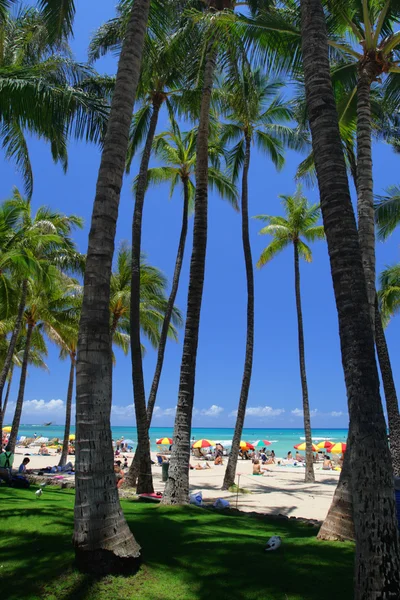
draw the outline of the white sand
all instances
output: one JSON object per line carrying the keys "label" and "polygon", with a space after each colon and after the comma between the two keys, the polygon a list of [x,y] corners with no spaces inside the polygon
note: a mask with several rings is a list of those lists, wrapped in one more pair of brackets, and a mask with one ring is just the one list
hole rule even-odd
{"label": "white sand", "polygon": [[[319,465],[315,467],[316,484],[304,484],[304,468],[268,466],[272,471],[266,476],[252,476],[252,462],[239,460],[237,470],[240,475],[240,487],[250,491],[248,494],[239,494],[237,506],[240,510],[275,514],[321,520],[325,518],[333,497],[339,476],[337,471],[322,472]],[[225,458],[223,466],[216,466],[211,463],[211,469],[199,471],[190,470],[190,492],[201,490],[203,494],[203,501],[210,502],[219,497],[226,498],[230,501],[232,507],[236,507],[236,495],[229,492],[222,492],[221,487],[227,461]],[[33,455],[33,449],[26,450],[22,448],[17,448],[13,467],[17,469],[25,453],[31,453],[28,469],[38,469],[58,464],[59,454],[52,453],[48,456]],[[154,464],[153,471],[155,491],[163,491],[164,487],[161,477],[161,468]],[[192,457],[191,462],[193,466],[199,462]],[[67,459],[74,463],[75,456],[71,456]],[[130,462],[132,454],[127,453]],[[156,460],[154,452],[152,459]]]}

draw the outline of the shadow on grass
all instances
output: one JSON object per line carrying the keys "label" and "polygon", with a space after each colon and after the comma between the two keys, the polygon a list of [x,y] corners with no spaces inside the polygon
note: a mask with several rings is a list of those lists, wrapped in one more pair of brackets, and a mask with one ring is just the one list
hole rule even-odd
{"label": "shadow on grass", "polygon": [[[239,516],[191,507],[165,507],[126,501],[122,503],[126,518],[135,536],[142,546],[143,566],[137,575],[128,577],[107,577],[97,580],[78,573],[73,568],[73,553],[71,542],[73,519],[73,492],[64,490],[48,491],[37,501],[32,490],[0,490],[0,528],[5,528],[0,537],[0,586],[9,600],[105,600],[109,598],[117,600],[208,600],[212,596],[221,600],[318,600],[329,591],[330,598],[352,599],[353,547],[349,544],[322,543],[316,540],[316,529],[293,521],[270,519],[262,517]],[[273,535],[281,535],[283,543],[278,552],[264,553],[265,542]]]}

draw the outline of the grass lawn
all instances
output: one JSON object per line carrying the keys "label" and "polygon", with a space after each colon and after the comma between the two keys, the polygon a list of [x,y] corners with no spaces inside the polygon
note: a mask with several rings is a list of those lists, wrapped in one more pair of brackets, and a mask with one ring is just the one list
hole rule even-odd
{"label": "grass lawn", "polygon": [[[352,599],[353,545],[319,542],[315,539],[316,529],[293,521],[280,521],[241,516],[223,515],[195,507],[165,507],[126,501],[122,503],[126,517],[135,536],[142,546],[143,565],[137,575],[128,577],[118,576],[94,580],[73,570],[72,540],[74,491],[46,488],[41,498],[35,498],[35,487],[28,490],[14,490],[1,486],[0,491],[0,597],[5,600],[209,600],[320,600],[324,597]],[[263,551],[267,539],[273,535],[280,535],[284,543],[278,551],[267,553]]]}

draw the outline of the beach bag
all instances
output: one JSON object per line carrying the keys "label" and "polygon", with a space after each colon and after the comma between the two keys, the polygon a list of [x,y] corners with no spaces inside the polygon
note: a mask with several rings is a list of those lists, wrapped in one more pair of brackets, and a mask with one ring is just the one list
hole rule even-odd
{"label": "beach bag", "polygon": [[26,489],[30,487],[30,483],[26,478],[16,475],[12,477],[10,483],[11,487],[22,489]]}
{"label": "beach bag", "polygon": [[202,506],[202,492],[200,491],[198,492],[190,495],[190,504],[193,504],[197,506]]}
{"label": "beach bag", "polygon": [[222,498],[218,498],[215,502],[214,504],[214,508],[218,509],[222,509],[229,508],[230,506],[230,504],[228,500]]}

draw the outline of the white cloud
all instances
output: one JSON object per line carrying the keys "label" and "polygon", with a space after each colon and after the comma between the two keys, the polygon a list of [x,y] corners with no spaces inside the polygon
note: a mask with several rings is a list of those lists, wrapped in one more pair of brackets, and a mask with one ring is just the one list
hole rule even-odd
{"label": "white cloud", "polygon": [[176,411],[176,407],[173,407],[164,409],[160,408],[162,407],[156,406],[153,413],[155,418],[168,417],[174,417]]}
{"label": "white cloud", "polygon": [[208,409],[204,409],[200,411],[200,414],[206,416],[216,417],[220,415],[224,410],[221,406],[215,405],[211,405]]}
{"label": "white cloud", "polygon": [[330,414],[330,416],[335,417],[341,417],[344,413],[341,411],[332,411]]}
{"label": "white cloud", "polygon": [[[303,417],[303,410],[301,409],[295,408],[297,409],[292,410],[291,413],[292,414],[297,417]],[[315,409],[310,411],[310,416],[314,416],[318,413],[318,409]]]}
{"label": "white cloud", "polygon": [[112,415],[118,417],[130,417],[134,416],[135,412],[134,411],[134,407],[132,404],[124,406],[116,405],[112,405],[111,412]]}
{"label": "white cloud", "polygon": [[[258,406],[256,407],[248,407],[246,410],[246,416],[255,417],[259,417],[264,418],[278,416],[284,413],[286,411],[283,408],[275,409],[269,406]],[[237,410],[231,412],[229,416],[237,417]]]}
{"label": "white cloud", "polygon": [[53,399],[46,402],[46,401],[42,399],[38,400],[36,399],[25,401],[23,405],[23,412],[28,414],[31,413],[41,413],[56,412],[60,413],[65,411],[65,404],[63,400],[59,399]]}

